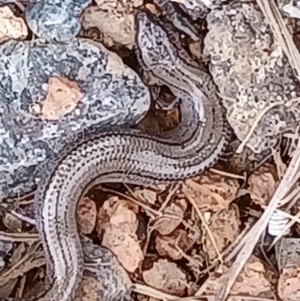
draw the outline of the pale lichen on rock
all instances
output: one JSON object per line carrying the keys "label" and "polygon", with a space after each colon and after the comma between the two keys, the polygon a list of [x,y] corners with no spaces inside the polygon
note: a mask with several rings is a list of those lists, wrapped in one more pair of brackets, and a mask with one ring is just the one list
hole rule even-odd
{"label": "pale lichen on rock", "polygon": [[[212,10],[207,19],[209,31],[205,39],[205,54],[210,57],[210,70],[215,82],[218,86],[226,108],[228,121],[241,141],[247,138],[247,146],[257,153],[267,149],[275,144],[279,134],[300,120],[300,104],[297,98],[299,94],[292,70],[280,46],[274,38],[270,29],[261,12],[251,3],[243,3],[239,1],[234,1],[227,5],[223,6],[219,9]],[[254,126],[255,128],[251,135],[247,137]]]}

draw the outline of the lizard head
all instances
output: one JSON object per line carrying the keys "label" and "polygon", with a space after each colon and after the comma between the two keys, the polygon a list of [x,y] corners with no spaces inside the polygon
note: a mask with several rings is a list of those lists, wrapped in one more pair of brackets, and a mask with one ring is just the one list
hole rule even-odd
{"label": "lizard head", "polygon": [[167,31],[164,27],[162,22],[157,18],[144,11],[143,11],[136,14],[135,19],[135,28],[136,32],[135,35],[137,52],[140,60],[142,60],[143,66],[144,64],[146,68],[151,69],[162,66],[169,68],[176,66],[178,59],[176,48],[171,42]]}

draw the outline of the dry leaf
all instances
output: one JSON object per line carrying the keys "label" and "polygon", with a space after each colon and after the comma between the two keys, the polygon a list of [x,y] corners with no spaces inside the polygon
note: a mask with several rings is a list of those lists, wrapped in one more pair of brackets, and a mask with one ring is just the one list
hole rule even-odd
{"label": "dry leaf", "polygon": [[189,49],[192,55],[198,59],[201,59],[203,51],[202,50],[202,41],[194,41],[189,44]]}
{"label": "dry leaf", "polygon": [[159,13],[155,5],[151,3],[146,3],[145,6],[147,10],[149,10],[152,14],[156,15],[160,14]]}
{"label": "dry leaf", "polygon": [[[112,198],[106,202],[99,211],[98,216],[98,227],[97,225],[98,236],[101,236],[101,229],[105,230],[101,244],[111,250],[117,257],[119,261],[127,271],[134,272],[138,267],[140,263],[144,258],[144,257],[136,232],[138,225],[138,221],[135,212],[130,209],[128,201],[119,200],[116,198]],[[108,209],[105,214],[109,216],[109,221],[105,215],[104,210]],[[102,221],[104,217],[105,222]]]}
{"label": "dry leaf", "polygon": [[279,282],[278,285],[278,293],[280,297],[282,300],[287,301],[296,301],[300,300],[300,285],[299,287],[300,279],[300,271],[299,267],[288,267],[290,268],[285,268],[280,276]]}
{"label": "dry leaf", "polygon": [[[130,202],[127,201],[129,200],[123,200],[116,196],[112,196],[108,200],[104,202],[103,206],[99,209],[98,214],[97,232],[100,236],[100,232],[104,230],[105,232],[106,227],[110,225],[111,223],[110,219],[115,213],[117,207],[121,206],[127,208],[127,209],[135,214],[139,212],[139,206]],[[128,231],[129,232],[135,233],[138,226],[138,222],[136,218],[137,217],[133,217],[133,222],[129,223],[126,223],[126,227],[129,228]]]}
{"label": "dry leaf", "polygon": [[[268,278],[271,278],[266,274],[270,271],[266,271],[265,268],[258,258],[252,255],[248,261],[245,265],[233,287],[230,294],[233,296],[238,295],[267,298],[274,298],[274,289],[271,284]],[[223,281],[222,279],[227,275],[225,274],[218,278],[217,278],[211,274],[210,278],[208,280],[208,287],[206,293],[209,294],[215,294],[218,288],[222,285]],[[229,297],[228,300],[229,301],[237,300]]]}
{"label": "dry leaf", "polygon": [[208,171],[195,178],[186,180],[183,189],[183,193],[188,189],[195,201],[199,208],[208,208],[213,211],[217,211],[228,207],[231,202],[235,199],[239,186],[237,179],[228,178]]}
{"label": "dry leaf", "polygon": [[[182,229],[179,229],[174,232],[172,236],[168,236],[160,237],[162,236],[157,236],[155,240],[156,244],[156,249],[159,254],[160,255],[164,257],[169,257],[174,260],[179,260],[183,257],[182,253],[184,253],[191,249],[195,242],[193,239],[189,238],[186,231]],[[181,249],[179,251],[176,245]]]}
{"label": "dry leaf", "polygon": [[82,301],[94,301],[98,300],[98,295],[99,287],[98,289],[99,284],[97,280],[93,277],[84,277],[81,284],[82,297]]}
{"label": "dry leaf", "polygon": [[[240,231],[239,230],[240,222],[239,217],[235,209],[229,209],[228,210],[224,210],[212,218],[209,227],[215,239],[216,244],[219,251],[222,252],[232,242],[238,237]],[[207,250],[205,250],[208,255],[209,259],[212,260],[218,257],[218,256],[209,236],[210,235],[206,235],[205,245]]]}
{"label": "dry leaf", "polygon": [[114,7],[109,5],[105,7],[105,5],[99,3],[98,6],[91,6],[85,10],[81,20],[82,25],[85,30],[95,27],[99,29],[103,36],[103,43],[109,47],[113,46],[116,43],[128,47],[130,50],[134,44],[134,10],[127,12],[121,9],[122,4],[120,1],[119,4]]}
{"label": "dry leaf", "polygon": [[187,281],[185,273],[182,272],[175,263],[172,263],[164,259],[161,259],[153,263],[153,267],[149,270],[143,271],[142,275],[145,282],[148,285],[169,294],[174,294],[179,296],[183,294],[185,289],[187,286]]}
{"label": "dry leaf", "polygon": [[265,164],[251,174],[248,180],[248,184],[249,186],[248,190],[254,202],[255,202],[261,205],[267,205],[270,199],[274,194],[277,188],[278,184],[276,170],[274,166],[270,164]]}
{"label": "dry leaf", "polygon": [[281,274],[278,283],[278,293],[282,300],[294,301],[295,300],[300,300],[300,285],[299,287],[300,279],[300,240],[297,238],[284,238],[275,245],[276,254],[276,258],[278,265],[279,270]]}
{"label": "dry leaf", "polygon": [[157,199],[157,192],[153,190],[145,188],[146,189],[137,189],[133,191],[133,195],[138,199],[139,199],[149,204],[155,204],[155,203]]}
{"label": "dry leaf", "polygon": [[12,231],[21,231],[22,227],[22,220],[17,217],[14,215],[8,212],[6,212],[3,219],[3,223],[6,227],[7,228]]}
{"label": "dry leaf", "polygon": [[180,224],[185,212],[187,208],[187,203],[185,199],[178,199],[173,202],[167,207],[163,210],[163,213],[166,214],[174,216],[179,218],[173,218],[163,217],[159,219],[158,220],[158,225],[156,226],[156,230],[162,235],[168,235],[174,231]]}
{"label": "dry leaf", "polygon": [[131,235],[123,230],[121,224],[119,227],[111,225],[113,226],[107,228],[103,237],[102,245],[109,249],[117,256],[118,260],[126,270],[130,272],[134,272],[138,268],[140,263],[144,258],[144,256],[139,243],[138,239],[136,235]]}

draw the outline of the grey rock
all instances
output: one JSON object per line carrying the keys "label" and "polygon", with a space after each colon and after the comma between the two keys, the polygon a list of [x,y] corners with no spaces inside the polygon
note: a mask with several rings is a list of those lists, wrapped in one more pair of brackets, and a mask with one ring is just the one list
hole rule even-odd
{"label": "grey rock", "polygon": [[[84,130],[84,134],[88,135],[93,131],[98,131],[109,127],[135,124],[145,115],[150,105],[150,96],[149,91],[135,72],[123,64],[121,59],[114,53],[107,50],[102,44],[83,39],[74,39],[65,44],[45,44],[39,40],[22,42],[10,41],[0,46],[0,191],[0,199],[18,194],[22,194],[32,189],[37,183],[38,168],[47,158],[59,153],[64,147],[72,145],[76,136]],[[47,93],[49,77],[54,76],[63,77],[77,83],[83,96],[81,100],[72,111],[56,120],[44,120],[42,115],[32,111],[32,107],[42,108]]]}
{"label": "grey rock", "polygon": [[[85,264],[84,277],[85,281],[94,281],[97,285],[94,289],[95,291],[93,295],[96,296],[95,301],[133,301],[131,294],[132,283],[127,273],[118,261],[115,255],[110,250],[98,245],[92,243],[90,239],[84,238],[83,243],[84,258]],[[80,298],[80,300],[85,300],[88,298]]]}
{"label": "grey rock", "polygon": [[92,1],[90,0],[43,0],[41,1],[34,1],[28,4],[26,8],[25,15],[27,23],[33,33],[39,37],[48,41],[66,41],[77,36],[80,30],[81,26],[78,19],[81,13]]}

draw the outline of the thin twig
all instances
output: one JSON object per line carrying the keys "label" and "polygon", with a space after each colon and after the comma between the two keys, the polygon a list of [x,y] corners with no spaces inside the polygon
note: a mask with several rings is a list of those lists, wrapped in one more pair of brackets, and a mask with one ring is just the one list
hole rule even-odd
{"label": "thin twig", "polygon": [[188,190],[187,186],[184,185],[183,190],[184,193],[187,198],[194,208],[204,227],[207,232],[208,235],[216,252],[217,255],[220,262],[223,262],[223,259],[219,250],[214,236],[212,232],[208,226],[199,208],[195,202],[193,198]]}
{"label": "thin twig", "polygon": [[[215,301],[221,301],[226,300],[235,281],[247,260],[251,255],[255,246],[261,235],[267,226],[272,215],[282,200],[293,186],[300,175],[299,169],[300,163],[300,138],[290,164],[282,180],[270,202],[268,207],[255,225],[248,234],[251,234],[251,239],[248,240],[243,247],[225,278],[225,279],[215,297]],[[288,58],[290,65],[294,67],[297,71],[295,75],[300,80],[300,65],[299,52],[294,43],[292,38],[287,29],[278,9],[273,1],[263,0],[256,0],[265,17],[269,23],[276,39],[280,44]]]}
{"label": "thin twig", "polygon": [[265,211],[261,217],[247,235],[249,238],[245,243],[225,278],[219,291],[217,292],[215,300],[220,301],[226,300],[235,281],[248,259],[251,255],[258,240],[261,235],[266,228],[271,217],[275,210],[278,206],[281,200],[288,192],[295,182],[299,176],[300,156],[300,138],[299,141],[290,164],[282,180],[270,202],[268,207]]}

